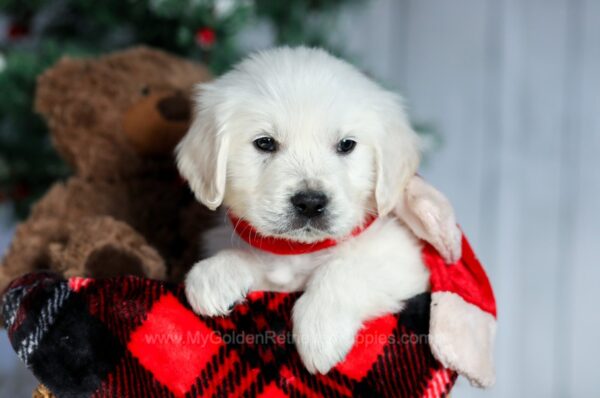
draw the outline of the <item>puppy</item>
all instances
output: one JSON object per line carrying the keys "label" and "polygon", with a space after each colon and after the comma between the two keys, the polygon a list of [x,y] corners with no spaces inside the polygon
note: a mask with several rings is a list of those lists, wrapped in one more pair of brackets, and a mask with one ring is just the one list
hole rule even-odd
{"label": "puppy", "polygon": [[406,213],[404,191],[416,172],[419,161],[418,140],[407,119],[399,97],[385,90],[347,63],[321,50],[300,47],[269,50],[252,56],[215,81],[200,86],[197,94],[195,118],[189,131],[176,149],[178,168],[199,200],[212,210],[222,205],[226,207],[230,220],[208,237],[207,247],[217,254],[197,263],[188,274],[185,283],[188,302],[197,313],[210,316],[225,315],[252,290],[304,291],[293,308],[294,339],[301,358],[310,372],[326,373],[348,353],[363,322],[381,315],[400,311],[406,299],[428,290],[429,273],[421,258],[421,245],[413,234],[393,214],[393,210]]}

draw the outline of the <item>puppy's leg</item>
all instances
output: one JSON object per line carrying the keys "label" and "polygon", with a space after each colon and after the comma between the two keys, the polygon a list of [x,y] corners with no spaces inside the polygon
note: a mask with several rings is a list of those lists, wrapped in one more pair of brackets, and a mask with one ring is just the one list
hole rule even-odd
{"label": "puppy's leg", "polygon": [[296,303],[293,310],[294,336],[296,347],[307,369],[312,373],[326,373],[335,365],[344,359],[354,344],[355,338],[364,321],[388,313],[398,312],[402,309],[403,301],[428,289],[428,273],[421,264],[416,264],[414,273],[398,272],[398,264],[389,260],[385,263],[377,263],[364,257],[361,259],[355,258],[349,261],[338,260],[322,267],[313,275],[305,292]]}
{"label": "puppy's leg", "polygon": [[194,265],[186,277],[185,282],[185,290],[187,298],[193,310],[199,314],[209,316],[225,315],[230,312],[232,306],[236,303],[243,300],[254,282],[254,278],[248,255],[238,250],[224,250],[213,257],[203,260]]}

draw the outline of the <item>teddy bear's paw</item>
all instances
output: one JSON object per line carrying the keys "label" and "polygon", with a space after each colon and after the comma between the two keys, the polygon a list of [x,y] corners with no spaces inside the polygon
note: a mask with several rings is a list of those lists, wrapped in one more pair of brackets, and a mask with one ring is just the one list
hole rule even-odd
{"label": "teddy bear's paw", "polygon": [[344,360],[354,344],[356,335],[361,327],[361,321],[351,313],[336,306],[323,304],[311,299],[309,293],[305,293],[296,303],[293,310],[293,322],[294,342],[301,359],[309,372],[313,374],[317,373],[325,374],[331,370],[335,365]]}
{"label": "teddy bear's paw", "polygon": [[244,268],[235,265],[216,256],[198,263],[194,266],[188,274],[185,281],[185,288],[186,296],[190,305],[195,312],[201,315],[208,316],[214,316],[227,315],[235,304],[244,300],[252,284],[252,275]]}

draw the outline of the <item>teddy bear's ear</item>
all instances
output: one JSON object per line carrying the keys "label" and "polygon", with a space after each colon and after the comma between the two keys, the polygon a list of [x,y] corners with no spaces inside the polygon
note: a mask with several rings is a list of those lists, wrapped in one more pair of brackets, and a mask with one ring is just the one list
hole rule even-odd
{"label": "teddy bear's ear", "polygon": [[93,59],[78,59],[65,57],[38,77],[36,89],[35,109],[45,120],[49,128],[53,145],[72,168],[74,172],[82,176],[100,178],[108,177],[112,178],[135,173],[141,165],[141,159],[127,142],[127,138],[121,128],[121,119],[125,109],[132,101],[131,89],[126,85],[133,75],[110,65],[110,55],[105,58]]}
{"label": "teddy bear's ear", "polygon": [[88,172],[88,159],[92,158],[91,153],[103,152],[97,143],[98,139],[96,131],[104,130],[103,124],[108,118],[99,116],[105,114],[110,104],[104,97],[93,92],[94,84],[90,81],[90,77],[95,70],[92,61],[65,57],[38,77],[36,89],[35,104],[36,111],[44,117],[50,129],[53,144],[64,159],[78,172]]}
{"label": "teddy bear's ear", "polygon": [[229,151],[229,136],[219,125],[216,118],[217,99],[212,93],[211,84],[200,85],[196,99],[196,109],[192,125],[176,149],[177,165],[181,174],[186,180],[198,200],[210,209],[214,210],[221,205],[225,193],[227,160]]}
{"label": "teddy bear's ear", "polygon": [[128,69],[135,68],[133,72],[139,75],[144,76],[146,80],[156,80],[160,79],[165,85],[182,89],[189,89],[195,84],[206,82],[212,80],[213,76],[207,67],[199,63],[180,58],[160,50],[143,46],[137,46],[114,54],[113,59],[113,63],[117,63],[120,68]]}
{"label": "teddy bear's ear", "polygon": [[35,100],[35,110],[47,119],[51,125],[56,124],[68,128],[79,127],[87,129],[95,126],[103,120],[96,117],[98,112],[102,113],[108,102],[104,97],[115,97],[114,92],[106,93],[102,91],[106,86],[101,79],[108,78],[107,68],[101,68],[101,64],[97,60],[79,59],[64,57],[54,65],[42,73],[37,80]]}

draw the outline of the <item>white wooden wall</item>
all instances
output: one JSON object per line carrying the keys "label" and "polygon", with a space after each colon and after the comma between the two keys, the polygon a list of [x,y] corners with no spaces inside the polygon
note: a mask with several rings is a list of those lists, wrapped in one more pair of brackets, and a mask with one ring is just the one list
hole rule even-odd
{"label": "white wooden wall", "polygon": [[489,272],[500,306],[497,354],[498,383],[490,392],[483,393],[461,384],[454,396],[525,397],[600,397],[600,312],[597,308],[600,295],[600,51],[600,0],[374,0],[365,8],[355,8],[345,13],[339,36],[368,70],[406,96],[413,119],[433,123],[445,141],[422,173],[453,200],[462,225]]}

